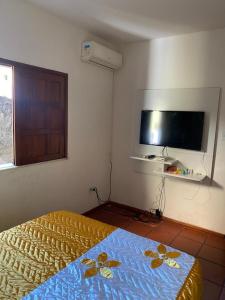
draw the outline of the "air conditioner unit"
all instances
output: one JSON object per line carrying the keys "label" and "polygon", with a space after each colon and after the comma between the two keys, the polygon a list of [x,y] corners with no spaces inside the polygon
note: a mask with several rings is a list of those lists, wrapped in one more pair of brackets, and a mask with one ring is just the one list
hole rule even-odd
{"label": "air conditioner unit", "polygon": [[98,65],[106,67],[114,70],[120,68],[122,65],[122,55],[119,53],[111,49],[104,46],[93,41],[86,41],[82,43],[81,60],[85,62],[94,63]]}

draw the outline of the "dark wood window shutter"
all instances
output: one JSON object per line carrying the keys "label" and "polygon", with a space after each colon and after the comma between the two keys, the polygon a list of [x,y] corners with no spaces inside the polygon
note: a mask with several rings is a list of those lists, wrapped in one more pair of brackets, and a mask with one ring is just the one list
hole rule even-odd
{"label": "dark wood window shutter", "polygon": [[15,132],[15,165],[23,165],[58,159],[63,158],[67,156],[67,89],[68,81],[67,74],[21,64],[16,64],[14,67],[14,90],[15,108],[14,112]]}

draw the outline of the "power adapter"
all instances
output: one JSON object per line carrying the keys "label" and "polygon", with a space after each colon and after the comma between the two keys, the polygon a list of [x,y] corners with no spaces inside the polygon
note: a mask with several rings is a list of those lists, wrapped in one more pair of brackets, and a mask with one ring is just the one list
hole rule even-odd
{"label": "power adapter", "polygon": [[160,219],[162,216],[162,211],[160,209],[156,209],[155,211],[155,215]]}

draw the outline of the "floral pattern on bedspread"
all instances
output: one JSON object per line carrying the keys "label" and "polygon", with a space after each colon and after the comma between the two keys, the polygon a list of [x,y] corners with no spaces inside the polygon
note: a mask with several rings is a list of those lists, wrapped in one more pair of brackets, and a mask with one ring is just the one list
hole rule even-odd
{"label": "floral pattern on bedspread", "polygon": [[[55,275],[49,279],[25,297],[24,300],[39,299],[52,299],[57,300],[72,299],[98,300],[96,299],[129,300],[145,300],[149,299],[154,300],[171,300],[176,298],[192,268],[195,261],[194,257],[182,252],[177,252],[173,248],[162,245],[156,242],[136,235],[121,229],[117,229],[106,238]],[[104,277],[101,273],[100,268],[106,268],[112,271],[108,266],[113,266],[113,273],[107,271]],[[152,268],[152,262],[155,259],[160,259],[160,267],[153,264],[155,268]],[[168,258],[175,261],[171,264],[167,263]],[[149,258],[153,258],[150,267],[149,264]],[[97,268],[93,270],[88,272],[86,271],[91,268]]]}
{"label": "floral pattern on bedspread", "polygon": [[158,244],[157,251],[159,252],[155,252],[151,250],[146,250],[144,254],[149,257],[154,259],[151,262],[151,268],[156,268],[160,267],[163,263],[166,263],[169,267],[176,268],[180,268],[180,266],[175,260],[175,258],[178,258],[181,254],[180,252],[174,251],[170,251],[168,252],[165,245],[161,244],[159,246]]}
{"label": "floral pattern on bedspread", "polygon": [[86,270],[84,276],[86,278],[88,278],[97,275],[99,272],[101,276],[108,279],[113,278],[113,273],[111,269],[111,268],[118,267],[120,264],[120,262],[115,260],[108,260],[108,256],[107,253],[103,252],[98,255],[97,261],[94,261],[96,260],[85,258],[80,262],[90,267]]}

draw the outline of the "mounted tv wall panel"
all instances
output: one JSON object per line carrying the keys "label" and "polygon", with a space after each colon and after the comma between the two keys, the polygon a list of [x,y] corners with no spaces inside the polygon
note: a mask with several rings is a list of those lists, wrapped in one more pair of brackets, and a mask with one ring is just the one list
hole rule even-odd
{"label": "mounted tv wall panel", "polygon": [[[167,149],[169,157],[171,157],[181,162],[185,167],[196,170],[194,171],[201,174],[207,174],[207,177],[212,179],[213,175],[215,152],[216,132],[217,128],[220,93],[220,88],[192,88],[188,89],[176,89],[154,90],[139,90],[137,93],[137,98],[133,112],[134,114],[132,119],[134,120],[133,124],[132,145],[131,155],[136,156],[142,156],[148,154],[157,155],[161,155],[162,151],[162,147],[160,146],[144,145],[139,143],[140,128],[141,120],[141,113],[143,110],[174,111],[183,111],[204,112],[205,119],[204,123],[202,145],[202,151],[197,151],[173,148],[169,148]],[[143,173],[151,173],[148,169],[150,168],[150,164],[144,163],[139,168],[139,172],[142,168]]]}

